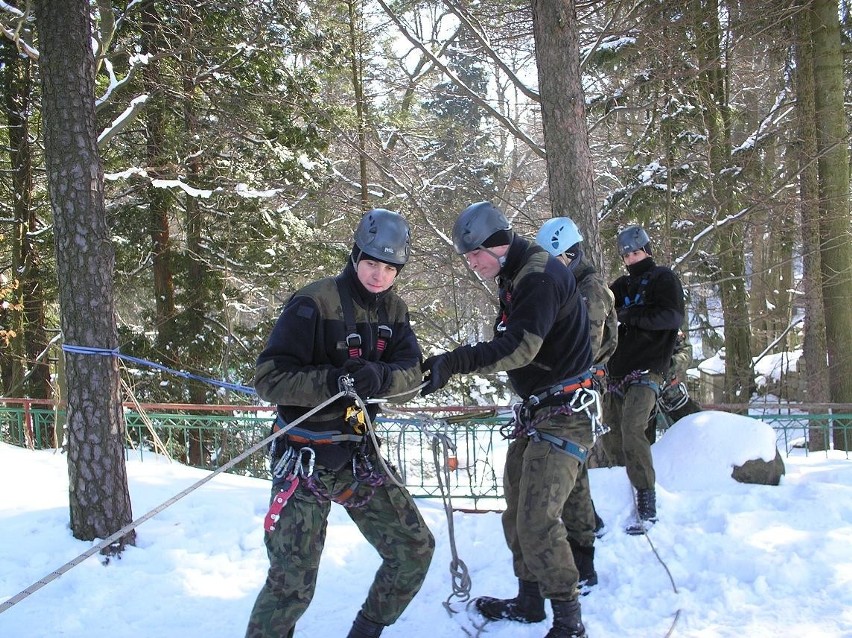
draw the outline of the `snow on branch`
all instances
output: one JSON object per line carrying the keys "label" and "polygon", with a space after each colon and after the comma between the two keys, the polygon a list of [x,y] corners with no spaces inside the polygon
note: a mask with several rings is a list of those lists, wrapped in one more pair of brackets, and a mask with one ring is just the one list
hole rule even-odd
{"label": "snow on branch", "polygon": [[127,109],[114,120],[99,136],[97,141],[99,148],[103,148],[115,135],[119,133],[134,119],[137,112],[142,109],[145,103],[148,99],[148,95],[143,94],[133,99]]}

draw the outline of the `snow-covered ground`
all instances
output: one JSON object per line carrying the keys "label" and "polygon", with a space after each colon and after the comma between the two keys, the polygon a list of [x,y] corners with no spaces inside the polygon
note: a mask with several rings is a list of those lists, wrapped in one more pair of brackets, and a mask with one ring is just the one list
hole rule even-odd
{"label": "snow-covered ground", "polygon": [[[842,452],[804,454],[800,449],[785,459],[787,473],[778,487],[739,484],[730,478],[731,466],[752,458],[771,458],[775,452],[774,432],[756,420],[715,412],[705,412],[680,420],[654,447],[660,522],[644,537],[627,536],[621,530],[632,510],[632,494],[623,468],[593,469],[590,473],[595,503],[611,530],[597,544],[596,564],[601,583],[581,601],[589,638],[714,637],[852,637],[852,461]],[[267,504],[269,483],[223,473],[138,527],[138,544],[105,566],[93,556],[0,614],[0,636],[7,638],[71,637],[76,638],[240,638],[267,567],[261,527]],[[0,601],[7,600],[93,546],[73,539],[69,533],[66,457],[50,451],[29,451],[0,444]],[[297,627],[295,637],[332,638],[345,636],[371,581],[379,559],[337,505],[329,520],[329,533],[314,601]],[[436,555],[423,588],[397,624],[385,630],[383,637],[436,638],[476,635],[464,604],[453,600],[453,616],[442,605],[452,592],[449,567],[452,556],[446,516],[440,501],[423,500],[418,503],[437,540]],[[453,515],[457,552],[469,571],[472,595],[512,596],[517,589],[497,513],[457,514]],[[206,473],[147,454],[144,460],[129,459],[128,469],[134,516],[138,518],[204,477]],[[488,623],[483,636],[522,638],[545,636],[550,620],[534,625]]]}

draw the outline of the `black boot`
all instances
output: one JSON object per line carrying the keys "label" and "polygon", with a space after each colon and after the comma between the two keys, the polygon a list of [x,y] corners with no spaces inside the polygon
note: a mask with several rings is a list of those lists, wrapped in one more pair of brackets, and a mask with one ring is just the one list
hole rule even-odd
{"label": "black boot", "polygon": [[596,538],[601,538],[605,535],[607,531],[605,522],[603,520],[595,510],[595,523],[594,534]]}
{"label": "black boot", "polygon": [[653,522],[657,522],[655,488],[637,489],[637,507],[639,519],[643,521]]}
{"label": "black boot", "polygon": [[486,618],[493,620],[501,620],[506,619],[519,622],[528,623],[540,622],[545,619],[544,600],[541,595],[538,583],[529,581],[519,580],[519,594],[513,599],[498,599],[490,597],[480,597],[473,601],[478,612]]}
{"label": "black boot", "polygon": [[598,577],[594,565],[594,558],[595,550],[594,546],[582,546],[572,539],[568,539],[575,565],[579,573],[578,586],[582,594],[588,593],[588,589],[598,584]]}
{"label": "black boot", "polygon": [[378,638],[381,634],[385,626],[368,619],[359,611],[346,638]]}
{"label": "black boot", "polygon": [[571,601],[556,601],[551,601],[554,616],[553,625],[549,632],[546,634],[545,638],[588,638],[581,618],[581,610],[579,601],[575,600]]}
{"label": "black boot", "polygon": [[657,521],[655,492],[655,488],[647,488],[643,489],[638,489],[636,497],[637,501],[637,519],[625,528],[626,533],[630,535],[641,535],[648,531]]}

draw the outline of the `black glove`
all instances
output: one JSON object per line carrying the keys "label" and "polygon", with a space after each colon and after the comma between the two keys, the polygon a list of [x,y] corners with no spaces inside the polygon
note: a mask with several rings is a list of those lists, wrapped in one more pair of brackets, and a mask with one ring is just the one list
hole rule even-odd
{"label": "black glove", "polygon": [[445,386],[454,372],[449,352],[444,354],[432,356],[426,359],[421,365],[421,369],[424,373],[424,380],[427,382],[421,391],[421,396],[426,396],[440,389]]}
{"label": "black glove", "polygon": [[349,359],[344,365],[344,371],[352,377],[354,384],[354,388],[359,397],[363,399],[374,397],[379,394],[384,385],[385,377],[385,368],[381,363],[371,362],[361,358]]}
{"label": "black glove", "polygon": [[623,324],[630,325],[634,316],[633,307],[625,306],[618,309],[617,312],[618,321]]}
{"label": "black glove", "polygon": [[443,354],[429,357],[421,365],[421,370],[429,375],[423,379],[428,383],[421,391],[421,396],[426,396],[444,387],[452,375],[469,373],[479,369],[474,355],[475,351],[470,345],[465,345]]}

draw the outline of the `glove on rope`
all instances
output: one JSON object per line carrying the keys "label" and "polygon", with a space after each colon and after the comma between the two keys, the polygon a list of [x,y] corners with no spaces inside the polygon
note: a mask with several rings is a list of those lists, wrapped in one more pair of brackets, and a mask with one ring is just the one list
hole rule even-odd
{"label": "glove on rope", "polygon": [[385,368],[381,363],[370,362],[360,358],[355,359],[349,359],[344,365],[344,370],[352,377],[356,393],[362,398],[374,397],[379,395],[385,384]]}

